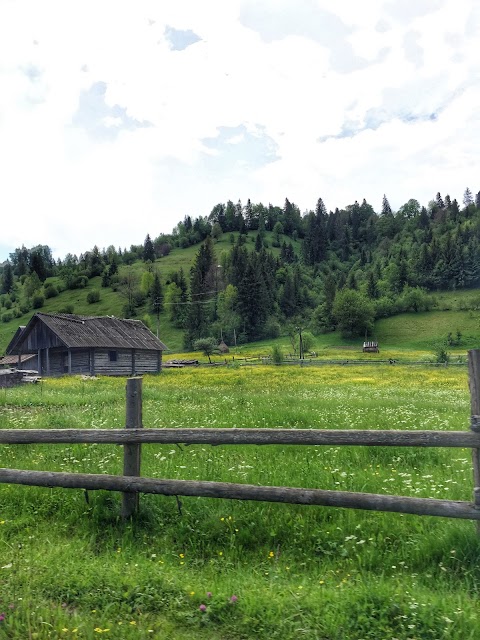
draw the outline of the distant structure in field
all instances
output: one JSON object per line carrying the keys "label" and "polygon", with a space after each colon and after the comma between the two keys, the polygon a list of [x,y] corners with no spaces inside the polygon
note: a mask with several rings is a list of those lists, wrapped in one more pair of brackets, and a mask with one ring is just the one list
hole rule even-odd
{"label": "distant structure in field", "polygon": [[365,341],[363,344],[363,352],[371,352],[378,353],[379,349],[378,342],[370,341]]}

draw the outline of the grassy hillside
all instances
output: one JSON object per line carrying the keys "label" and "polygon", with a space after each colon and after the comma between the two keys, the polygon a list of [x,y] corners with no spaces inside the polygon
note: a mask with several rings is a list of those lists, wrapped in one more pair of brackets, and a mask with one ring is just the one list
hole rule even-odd
{"label": "grassy hillside", "polygon": [[[336,359],[350,356],[370,359],[381,358],[416,357],[413,352],[417,352],[417,357],[424,359],[429,357],[438,343],[446,339],[449,333],[456,334],[457,330],[462,334],[461,344],[450,351],[463,354],[467,349],[480,346],[480,290],[438,292],[429,295],[436,301],[436,308],[430,312],[404,314],[376,321],[374,336],[380,343],[381,353],[364,356],[361,351],[363,339],[345,340],[337,332],[316,336],[313,348],[320,357]],[[35,311],[51,313],[60,311],[69,305],[73,306],[73,312],[82,315],[114,315],[121,318],[125,299],[118,291],[101,287],[101,277],[89,279],[87,288],[61,291],[59,295],[46,300],[44,306]],[[187,278],[199,247],[195,245],[185,249],[176,248],[168,255],[157,260],[155,265],[164,284],[170,274],[182,268]],[[181,352],[183,348],[183,332],[172,325],[168,319],[168,314],[165,309],[160,316],[160,337],[173,353]],[[27,324],[34,311],[26,314],[9,322],[0,322],[0,355],[4,352],[18,326]],[[236,353],[269,353],[273,343],[278,343],[287,354],[293,350],[287,336],[276,340],[263,342],[239,348]],[[230,234],[224,234],[215,245],[216,260],[220,261],[223,253],[229,252],[232,246]],[[137,309],[137,317],[146,320],[152,330],[156,332],[156,318],[148,314],[148,310],[145,306]],[[87,303],[87,295],[94,289],[100,290],[100,301],[92,304]],[[140,277],[145,269],[145,263],[138,261],[131,266]],[[266,233],[266,241],[275,255],[279,255],[280,249],[272,247],[272,233]],[[246,247],[253,250],[256,234],[252,233],[247,237]],[[295,252],[300,252],[300,243],[292,242]],[[62,284],[58,278],[46,279],[58,285]],[[345,347],[351,347],[350,353]],[[234,241],[238,234],[233,234]]]}
{"label": "grassy hillside", "polygon": [[[57,312],[69,305],[73,305],[73,313],[81,315],[114,315],[122,318],[122,311],[125,301],[121,294],[110,289],[101,287],[101,277],[90,279],[85,289],[63,290],[58,296],[46,300],[44,306],[5,323],[0,322],[0,354],[4,353],[6,347],[20,325],[26,325],[35,311],[50,313]],[[166,256],[156,260],[155,267],[159,272],[164,284],[170,274],[182,268],[187,279],[199,248],[198,244],[185,249],[175,248]],[[183,346],[183,332],[172,326],[168,319],[168,315],[165,310],[160,317],[160,336],[163,342],[171,349],[175,351],[181,350]],[[238,233],[224,234],[214,246],[217,261],[221,261],[221,255],[230,251],[232,246],[231,235],[236,241]],[[100,290],[100,301],[92,304],[87,303],[88,293],[94,289]],[[265,240],[273,254],[279,256],[280,249],[272,246],[272,233],[266,232]],[[131,267],[140,277],[145,269],[145,264],[141,261],[137,261]],[[247,237],[246,247],[253,251],[256,234],[250,233]],[[148,311],[145,306],[137,309],[137,318],[142,319]],[[300,243],[288,239],[292,244],[296,253],[300,253]],[[150,319],[152,331],[156,332],[156,319],[153,315]],[[51,282],[55,284],[62,284],[59,278],[48,278],[46,282]]]}

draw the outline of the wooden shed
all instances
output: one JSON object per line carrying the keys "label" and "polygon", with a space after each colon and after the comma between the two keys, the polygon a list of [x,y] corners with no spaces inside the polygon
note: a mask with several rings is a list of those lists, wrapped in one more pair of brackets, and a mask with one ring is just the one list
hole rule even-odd
{"label": "wooden shed", "polygon": [[24,354],[20,356],[11,355],[0,358],[0,369],[9,369],[11,368],[23,370],[37,370],[37,354]]}
{"label": "wooden shed", "polygon": [[363,344],[363,352],[371,352],[378,353],[379,349],[378,342],[370,341],[365,341]]}
{"label": "wooden shed", "polygon": [[112,316],[96,317],[67,314],[54,314],[36,313],[26,327],[20,327],[7,348],[7,356],[16,355],[20,361],[25,354],[37,354],[37,370],[41,376],[52,376],[66,374],[111,375],[131,375],[161,372],[162,352],[168,348],[139,320],[121,319]]}

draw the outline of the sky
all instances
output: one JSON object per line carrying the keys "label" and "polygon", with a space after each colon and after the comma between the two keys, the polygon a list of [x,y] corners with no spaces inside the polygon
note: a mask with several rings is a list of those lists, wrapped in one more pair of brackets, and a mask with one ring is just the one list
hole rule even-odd
{"label": "sky", "polygon": [[478,153],[480,146],[480,54],[480,2],[469,0],[201,0],[0,0],[0,261],[19,246],[50,245],[55,258],[111,245],[124,248],[170,231],[186,216],[207,216],[215,204],[231,199],[283,206],[286,197],[307,212],[321,196],[328,210],[365,199],[379,212],[384,193],[395,211],[412,197],[425,206],[439,191],[461,201],[466,187],[479,192]]}

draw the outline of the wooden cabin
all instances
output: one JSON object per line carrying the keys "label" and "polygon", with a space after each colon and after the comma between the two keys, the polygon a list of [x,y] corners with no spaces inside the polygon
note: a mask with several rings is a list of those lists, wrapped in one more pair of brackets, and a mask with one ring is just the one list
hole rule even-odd
{"label": "wooden cabin", "polygon": [[161,371],[162,354],[167,348],[140,320],[120,319],[112,316],[96,317],[67,314],[55,314],[35,313],[26,327],[19,328],[7,348],[7,356],[16,355],[19,363],[26,354],[35,354],[37,358],[37,371],[42,376],[55,376],[67,374],[106,375],[127,376],[148,373],[157,373]]}
{"label": "wooden cabin", "polygon": [[378,353],[379,351],[378,342],[369,341],[365,341],[363,344],[363,352],[367,352]]}

